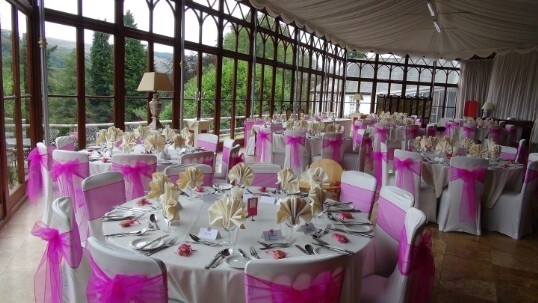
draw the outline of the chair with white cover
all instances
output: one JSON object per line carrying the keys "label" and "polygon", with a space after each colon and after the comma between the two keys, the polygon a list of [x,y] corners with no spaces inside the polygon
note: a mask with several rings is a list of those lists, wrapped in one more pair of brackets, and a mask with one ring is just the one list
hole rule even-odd
{"label": "chair with white cover", "polygon": [[295,175],[300,176],[306,168],[308,164],[306,149],[305,145],[306,143],[306,136],[305,132],[301,131],[291,130],[287,130],[284,132],[285,152],[286,154],[284,164],[284,168],[291,168],[294,172]]}
{"label": "chair with white cover", "polygon": [[198,152],[183,154],[179,159],[179,164],[204,164],[210,166],[214,169],[215,155],[215,153],[210,151],[201,151],[203,152]]}
{"label": "chair with white cover", "polygon": [[405,140],[407,143],[407,140],[414,139],[419,136],[419,131],[420,129],[418,125],[407,125],[409,126],[405,126]]}
{"label": "chair with white cover", "polygon": [[528,162],[531,162],[538,161],[538,153],[530,153],[528,157]]}
{"label": "chair with white cover", "polygon": [[461,136],[461,140],[463,140],[465,138],[472,139],[470,140],[476,141],[477,132],[477,128],[476,124],[465,123],[462,128]]}
{"label": "chair with white cover", "polygon": [[174,185],[179,178],[179,174],[185,170],[190,167],[195,167],[199,169],[204,175],[203,186],[213,186],[213,169],[211,166],[203,164],[198,164],[181,164],[168,166],[164,171],[164,173],[170,180]]}
{"label": "chair with white cover", "polygon": [[28,181],[26,191],[29,201],[33,204],[41,203],[42,215],[42,222],[48,225],[50,223],[52,212],[52,203],[54,200],[54,194],[50,171],[52,166],[52,149],[39,141],[35,147],[30,153],[27,158],[29,162],[28,169]]}
{"label": "chair with white cover", "polygon": [[197,137],[197,147],[200,147],[207,151],[211,151],[215,153],[217,153],[218,144],[219,138],[217,135],[206,133],[199,133]]}
{"label": "chair with white cover", "polygon": [[120,205],[126,202],[125,185],[125,181],[122,173],[113,171],[92,175],[85,179],[82,183],[82,190],[84,194],[85,202],[88,214],[89,227],[90,235],[104,241],[104,237],[102,229],[103,220],[102,219],[103,215],[108,212],[113,210],[115,205]]}
{"label": "chair with white cover", "polygon": [[145,195],[145,192],[150,190],[149,184],[152,179],[152,174],[156,171],[157,165],[157,158],[155,155],[147,154],[117,154],[112,156],[112,170],[121,172],[124,176],[125,180],[126,196],[127,200],[131,200]]}
{"label": "chair with white cover", "polygon": [[34,280],[34,293],[36,302],[86,302],[85,297],[86,284],[89,276],[89,267],[86,261],[81,244],[78,227],[74,216],[71,199],[68,197],[61,197],[54,201],[52,207],[52,217],[50,226],[38,221],[32,229],[31,234],[48,242],[47,246],[36,272]]}
{"label": "chair with white cover", "polygon": [[281,168],[278,164],[264,163],[252,163],[246,162],[245,165],[251,168],[253,173],[254,177],[252,184],[252,186],[266,187],[273,188],[278,188],[277,181],[278,183],[278,177],[277,175]]}
{"label": "chair with white cover", "polygon": [[260,127],[257,132],[256,137],[256,148],[255,153],[257,162],[268,163],[272,163],[273,157],[273,145],[272,132],[271,128],[267,127]]}
{"label": "chair with white cover", "polygon": [[55,139],[55,144],[57,149],[62,150],[74,151],[75,145],[74,139],[72,137],[68,136],[60,136]]}
{"label": "chair with white cover", "polygon": [[[352,274],[345,271],[347,256],[343,255],[328,255],[324,256],[304,256],[297,258],[274,260],[269,259],[255,260],[247,263],[245,269],[245,303],[293,302],[301,298],[310,298],[319,303],[336,303],[341,302],[341,296],[345,275]],[[348,302],[348,299],[343,298],[342,302]]]}
{"label": "chair with white cover", "polygon": [[521,136],[521,128],[518,127],[512,124],[506,124],[504,129],[505,131],[505,136],[503,145],[510,146],[517,146]]}
{"label": "chair with white cover", "polygon": [[438,136],[437,135],[437,124],[435,123],[430,123],[432,124],[427,124],[426,128],[426,132],[425,135],[429,137],[429,136],[434,137]]}
{"label": "chair with white cover", "polygon": [[344,171],[341,176],[339,201],[344,202],[352,202],[355,209],[357,209],[366,214],[370,218],[375,196],[377,184],[377,180],[369,174],[357,171]]}
{"label": "chair with white cover", "polygon": [[227,173],[229,169],[228,165],[229,161],[230,150],[234,147],[235,141],[234,139],[225,139],[223,142],[222,160],[220,173],[223,174],[227,174]]}
{"label": "chair with white cover", "polygon": [[489,126],[488,129],[488,138],[493,140],[496,144],[501,144],[502,134],[502,130],[503,130],[501,126]]}
{"label": "chair with white cover", "polygon": [[394,186],[382,186],[378,199],[377,220],[374,230],[374,237],[367,247],[365,258],[363,265],[363,276],[374,273],[379,275],[388,276],[392,272],[398,261],[398,246],[401,236],[401,231],[404,226],[405,218],[407,210],[414,205],[413,196],[408,192]]}
{"label": "chair with white cover", "polygon": [[501,146],[500,157],[501,158],[504,160],[511,161],[515,161],[517,156],[517,153],[518,151],[516,147],[504,146],[505,145]]}
{"label": "chair with white cover", "polygon": [[409,192],[413,195],[415,202],[414,207],[419,209],[425,213],[429,222],[436,222],[437,212],[437,201],[434,189],[422,181],[422,157],[419,153],[406,151],[396,149],[394,153],[395,186]]}
{"label": "chair with white cover", "polygon": [[[168,302],[167,273],[166,267],[162,261],[135,252],[122,249],[108,244],[93,237],[88,238],[87,247],[91,255],[90,261],[92,274],[89,280],[86,294],[89,302],[116,302],[121,299],[124,302],[130,302],[137,298],[141,302],[147,302],[164,303]],[[123,289],[118,298],[118,292],[112,291],[115,288]],[[133,287],[133,285],[140,285],[140,287]]]}
{"label": "chair with white cover", "polygon": [[411,302],[415,303],[430,302],[434,279],[435,270],[435,266],[431,249],[431,233],[422,234],[426,220],[425,215],[419,210],[415,208],[409,208],[406,213],[404,226],[402,228],[399,235],[401,239],[398,245],[398,258],[397,263],[393,268],[392,273],[387,277],[373,274],[362,278],[361,302],[385,302],[398,303]]}
{"label": "chair with white cover", "polygon": [[369,135],[366,131],[366,129],[358,129],[355,134],[353,138],[353,152],[344,152],[341,163],[343,168],[347,170],[365,171],[365,168],[367,161],[371,161],[372,151],[372,143],[371,139]]}
{"label": "chair with white cover", "polygon": [[522,164],[526,164],[528,160],[528,151],[527,140],[525,139],[521,139],[519,142],[519,144],[517,150],[517,155],[515,161],[516,162]]}
{"label": "chair with white cover", "polygon": [[450,161],[450,175],[448,188],[443,191],[438,218],[439,230],[444,232],[455,231],[465,232],[476,235],[481,235],[481,204],[480,200],[484,187],[488,164],[488,160],[475,158],[461,157],[453,157]]}
{"label": "chair with white cover", "polygon": [[396,149],[402,149],[403,141],[394,140],[390,141],[380,143],[382,170],[381,178],[382,186],[389,185],[394,185],[394,154]]}
{"label": "chair with white cover", "polygon": [[501,194],[492,208],[485,208],[484,212],[485,220],[484,228],[491,231],[496,231],[509,236],[515,239],[519,239],[523,236],[532,232],[532,204],[537,202],[538,198],[538,161],[534,161],[529,164],[526,170],[525,178],[520,192],[506,191]]}
{"label": "chair with white cover", "polygon": [[341,163],[344,151],[342,147],[343,143],[343,133],[324,133],[322,136],[322,144],[321,155],[312,156],[312,162],[321,159],[331,159],[338,163]]}

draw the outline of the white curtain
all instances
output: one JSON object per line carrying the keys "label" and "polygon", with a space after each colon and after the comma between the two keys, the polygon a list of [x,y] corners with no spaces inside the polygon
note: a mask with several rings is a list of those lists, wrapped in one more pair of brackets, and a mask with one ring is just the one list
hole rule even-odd
{"label": "white curtain", "polygon": [[[459,95],[457,107],[456,117],[463,117],[464,103],[469,100],[475,100],[479,102],[479,109],[486,102],[490,81],[493,64],[493,60],[463,60],[461,63],[460,76]],[[480,117],[480,110],[479,115]]]}
{"label": "white curtain", "polygon": [[487,97],[487,101],[494,103],[496,107],[492,115],[499,118],[511,118],[534,121],[537,117],[538,105],[538,52],[534,51],[526,54],[522,54],[515,52],[503,55],[497,55],[494,60],[493,68]]}

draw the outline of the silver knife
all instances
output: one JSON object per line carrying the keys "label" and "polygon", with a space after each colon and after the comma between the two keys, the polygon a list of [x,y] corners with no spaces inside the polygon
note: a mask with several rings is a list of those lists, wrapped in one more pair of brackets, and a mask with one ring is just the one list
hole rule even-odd
{"label": "silver knife", "polygon": [[307,251],[301,246],[297,244],[294,246],[297,248],[302,252],[307,255],[309,255],[308,251]]}
{"label": "silver knife", "polygon": [[242,249],[238,249],[239,254],[246,260],[249,261],[251,260],[243,251]]}
{"label": "silver knife", "polygon": [[344,253],[348,255],[354,255],[354,252],[344,249],[328,245],[324,245],[316,243],[312,243],[312,244],[337,252]]}
{"label": "silver knife", "polygon": [[150,241],[142,246],[138,248],[140,250],[145,248],[146,247],[150,246],[150,245],[155,243],[169,236],[167,235],[163,235],[165,236],[162,236]]}

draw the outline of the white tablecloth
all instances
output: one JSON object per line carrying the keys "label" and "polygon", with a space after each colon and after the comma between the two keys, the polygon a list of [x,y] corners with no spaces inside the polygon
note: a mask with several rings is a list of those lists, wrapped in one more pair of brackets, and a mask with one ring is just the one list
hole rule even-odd
{"label": "white tablecloth", "polygon": [[[192,244],[196,251],[189,257],[182,257],[176,253],[178,246],[188,239],[188,233],[198,234],[199,229],[208,227],[208,208],[218,196],[210,193],[200,200],[189,200],[183,196],[180,200],[183,207],[181,211],[181,220],[174,225],[175,231],[170,236],[179,236],[179,240],[176,245],[156,253],[153,257],[163,260],[168,270],[168,292],[170,298],[191,303],[217,302],[222,303],[239,303],[244,302],[244,291],[243,270],[231,268],[224,262],[214,269],[208,270],[203,268],[222,247],[210,247],[203,245]],[[263,242],[262,231],[272,229],[281,229],[280,224],[276,224],[277,205],[271,204],[260,204],[254,221],[247,220],[245,224],[246,228],[242,230],[236,229],[237,233],[236,243],[233,248],[235,256],[239,247],[248,254],[250,246],[256,247],[259,255],[263,259],[271,258],[270,254],[258,249],[260,245],[256,243],[257,239]],[[354,256],[348,258],[349,265],[346,269],[343,292],[341,302],[358,302],[360,298],[361,278],[363,250],[370,240],[362,237],[348,235],[350,242],[346,244],[340,244],[328,234],[323,239],[331,244],[357,252]],[[103,230],[105,234],[126,231],[137,230],[146,225],[145,223],[127,228],[121,228],[117,222],[103,222]],[[107,238],[112,243],[131,250],[129,243],[138,237]],[[310,237],[298,231],[295,233],[297,240],[296,244],[304,245],[312,241]],[[288,253],[288,258],[304,256],[295,246],[281,249]],[[165,233],[161,231],[153,231],[141,237],[148,239],[152,239]],[[157,212],[158,222],[161,228],[165,228],[165,223],[161,214]],[[318,228],[323,228],[329,221],[324,217],[320,219]],[[368,219],[362,214],[354,213],[355,218]],[[327,254],[335,253],[321,248],[320,253]],[[134,201],[130,201],[124,205],[134,205]],[[142,223],[149,214],[139,219]]]}
{"label": "white tablecloth", "polygon": [[[521,185],[524,172],[524,167],[519,165],[508,165],[508,168],[499,168],[496,166],[489,166],[486,176],[486,180],[484,184],[484,191],[481,198],[483,205],[489,208],[494,206],[501,193],[505,190],[517,190]],[[449,180],[450,166],[446,164],[423,162],[422,171],[422,177],[427,184],[434,187],[436,196],[437,198],[441,197],[444,188],[448,186]]]}

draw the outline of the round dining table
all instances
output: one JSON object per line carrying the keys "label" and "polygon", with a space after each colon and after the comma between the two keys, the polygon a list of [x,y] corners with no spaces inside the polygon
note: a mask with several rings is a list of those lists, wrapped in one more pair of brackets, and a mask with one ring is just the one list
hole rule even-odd
{"label": "round dining table", "polygon": [[[191,303],[217,302],[224,303],[238,303],[245,302],[244,289],[244,269],[232,267],[234,263],[226,262],[230,259],[219,262],[216,268],[207,269],[203,268],[223,247],[212,247],[200,244],[190,244],[195,251],[189,256],[180,256],[177,252],[178,247],[190,240],[189,234],[198,235],[200,230],[209,228],[208,208],[225,193],[214,192],[213,188],[207,187],[200,197],[194,198],[180,196],[180,220],[172,224],[173,231],[168,234],[168,238],[178,237],[178,243],[155,253],[152,257],[162,260],[167,268],[169,298]],[[235,244],[224,246],[233,248],[232,257],[238,258],[238,249],[242,249],[250,258],[255,259],[249,252],[253,246],[261,259],[271,259],[274,255],[267,250],[261,250],[261,245],[256,241],[264,241],[262,231],[281,230],[281,224],[276,224],[276,215],[279,203],[258,203],[257,214],[252,221],[249,217],[245,223],[245,229],[235,229]],[[370,238],[346,234],[350,241],[345,244],[338,243],[332,235],[332,231],[321,238],[332,245],[352,251],[353,255],[348,256],[343,288],[340,302],[356,302],[360,301],[361,277],[364,248],[369,244]],[[151,212],[156,213],[157,223],[162,230],[152,231],[141,236],[111,237],[106,238],[108,242],[129,250],[136,250],[130,245],[134,240],[143,239],[150,240],[166,234],[164,231],[167,225],[160,211],[149,210],[138,219],[140,223],[129,227],[121,227],[117,221],[103,222],[103,233],[107,234],[137,230],[147,226],[146,222]],[[298,230],[293,234],[297,242],[286,248],[277,248],[287,253],[286,258],[300,258],[306,255],[294,245],[304,246],[313,242],[311,235]],[[315,218],[312,222],[317,229],[323,228],[333,222],[323,216]],[[357,212],[352,214],[356,220],[368,222],[366,215]],[[315,250],[321,255],[338,253],[322,248]],[[139,198],[125,203],[125,207],[134,207]],[[255,196],[260,195],[256,187],[249,187]],[[223,228],[213,227],[219,229],[220,234],[225,235]],[[155,207],[159,202],[155,200],[150,200]]]}

